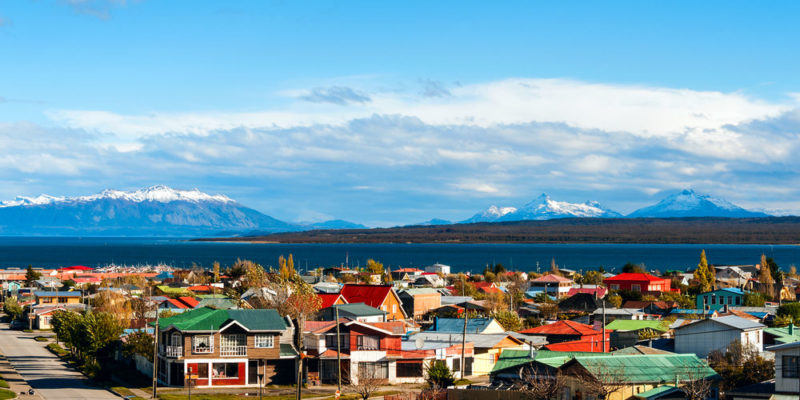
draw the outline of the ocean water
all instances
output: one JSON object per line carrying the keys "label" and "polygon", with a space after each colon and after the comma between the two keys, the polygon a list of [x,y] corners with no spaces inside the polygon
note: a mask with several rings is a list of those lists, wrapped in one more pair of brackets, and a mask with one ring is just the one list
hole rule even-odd
{"label": "ocean water", "polygon": [[193,242],[181,239],[143,238],[80,238],[0,237],[0,268],[25,267],[29,265],[49,268],[76,265],[96,267],[112,263],[134,265],[165,263],[179,268],[190,267],[194,264],[209,268],[214,261],[218,261],[224,266],[233,264],[237,258],[248,259],[265,266],[275,266],[279,256],[293,254],[296,269],[346,265],[363,266],[370,257],[393,268],[426,266],[437,262],[450,265],[454,272],[468,271],[479,272],[488,264],[499,263],[509,268],[525,271],[549,270],[552,258],[560,267],[578,270],[595,269],[602,266],[609,271],[615,271],[627,262],[643,264],[650,269],[684,269],[698,265],[701,250],[705,249],[710,264],[754,264],[759,262],[762,253],[773,258],[785,270],[791,265],[800,265],[800,246],[786,245],[708,245],[576,244],[265,244]]}

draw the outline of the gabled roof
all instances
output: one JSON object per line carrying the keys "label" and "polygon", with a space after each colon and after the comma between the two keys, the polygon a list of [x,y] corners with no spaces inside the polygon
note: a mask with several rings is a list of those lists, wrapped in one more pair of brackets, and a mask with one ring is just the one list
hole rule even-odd
{"label": "gabled roof", "polygon": [[530,282],[543,283],[563,283],[572,282],[572,280],[567,278],[562,277],[558,275],[552,274],[547,274],[533,280]]}
{"label": "gabled roof", "polygon": [[662,332],[665,332],[669,330],[667,323],[665,321],[655,320],[627,320],[617,319],[606,325],[606,329],[622,331],[634,331],[644,329],[651,329]]}
{"label": "gabled roof", "polygon": [[612,352],[613,354],[624,355],[649,354],[676,354],[671,352],[651,347],[639,345],[633,345],[635,346],[627,347],[622,349],[616,350]]}
{"label": "gabled roof", "polygon": [[693,326],[696,324],[705,323],[710,321],[719,323],[730,327],[736,329],[745,331],[764,328],[765,325],[746,319],[732,315],[727,316],[699,320],[690,324],[684,325],[676,328],[675,330],[678,331],[689,326]]}
{"label": "gabled roof", "polygon": [[[377,308],[366,305],[363,303],[349,303],[347,304],[333,305],[328,308],[335,308],[339,310],[340,314],[344,312],[348,313],[357,317],[364,317],[386,315],[387,312]],[[336,310],[331,310],[334,312]]]}
{"label": "gabled roof", "polygon": [[781,327],[765,328],[763,333],[773,335],[776,343],[781,344],[787,343],[800,342],[800,328],[796,327],[792,327],[791,325],[786,327]]}
{"label": "gabled roof", "polygon": [[733,294],[738,295],[744,295],[744,293],[741,289],[737,288],[721,288],[723,289],[719,289],[701,293],[697,296],[716,293],[720,292],[724,292]]}
{"label": "gabled roof", "polygon": [[601,298],[605,297],[608,291],[608,289],[600,287],[592,288],[574,288],[574,287],[568,290],[567,296],[573,296],[577,294],[585,294],[596,295]]}
{"label": "gabled roof", "polygon": [[552,324],[545,325],[520,331],[520,333],[531,335],[597,335],[603,333],[600,331],[596,331],[592,326],[568,320],[560,320]]}
{"label": "gabled roof", "polygon": [[196,308],[199,303],[199,301],[191,297],[185,296],[181,297],[177,299],[179,300],[190,308]]}
{"label": "gabled roof", "polygon": [[[610,351],[610,340],[602,341],[600,337],[591,336],[583,339],[572,341],[562,342],[545,345],[544,348],[551,351],[568,352],[587,352],[602,353],[603,351],[602,344],[605,344],[605,352]],[[610,332],[608,332],[606,336],[610,336]]]}
{"label": "gabled roof", "polygon": [[645,400],[653,400],[658,399],[664,396],[669,395],[675,394],[683,391],[675,386],[665,385],[663,386],[659,386],[649,390],[634,395],[635,398]]}
{"label": "gabled roof", "polygon": [[[505,340],[508,340],[514,343],[514,347],[521,345],[523,341],[509,334],[502,333],[496,334],[479,334],[469,333],[465,336],[466,342],[472,342],[475,349],[489,349],[496,346]],[[420,338],[426,341],[443,342],[454,344],[461,344],[462,335],[450,333],[425,331],[413,334],[409,340]]]}
{"label": "gabled roof", "polygon": [[662,282],[666,280],[666,279],[656,277],[652,275],[644,273],[622,273],[606,279],[605,278],[604,282],[630,281],[641,281],[658,282]]}
{"label": "gabled roof", "polygon": [[177,299],[168,298],[165,302],[172,305],[176,308],[181,309],[186,309],[190,307]]}
{"label": "gabled roof", "polygon": [[[464,319],[458,318],[435,318],[433,327],[426,332],[455,333],[463,334],[464,324]],[[491,324],[496,321],[492,318],[472,318],[467,320],[467,333],[483,333],[487,328]]]}
{"label": "gabled roof", "polygon": [[[321,309],[327,308],[334,305],[340,297],[342,297],[340,293],[318,293],[317,295],[322,301],[320,308]],[[346,302],[343,297],[342,300]]]}
{"label": "gabled roof", "polygon": [[282,331],[286,329],[286,323],[275,310],[269,309],[243,310],[220,310],[204,307],[191,310],[172,317],[159,320],[160,329],[164,330],[173,327],[181,331],[192,332],[215,331],[234,322],[250,331]]}
{"label": "gabled roof", "polygon": [[651,305],[659,309],[664,310],[668,310],[679,307],[678,306],[677,302],[655,301],[642,301],[628,300],[623,304],[623,308],[630,308],[643,309]]}
{"label": "gabled roof", "polygon": [[624,381],[628,383],[655,383],[674,382],[675,380],[684,381],[706,378],[714,378],[718,376],[716,372],[694,354],[664,354],[642,355],[612,355],[576,356],[574,360],[568,362],[565,367],[575,364],[579,364],[592,374],[598,376],[606,375],[611,371],[620,371],[624,376]]}
{"label": "gabled roof", "polygon": [[372,307],[380,308],[381,306],[392,291],[392,285],[377,285],[355,284],[346,284],[342,287],[341,294],[348,303],[363,303]]}
{"label": "gabled roof", "polygon": [[34,295],[38,297],[80,297],[82,292],[72,291],[74,292],[66,291],[34,291]]}

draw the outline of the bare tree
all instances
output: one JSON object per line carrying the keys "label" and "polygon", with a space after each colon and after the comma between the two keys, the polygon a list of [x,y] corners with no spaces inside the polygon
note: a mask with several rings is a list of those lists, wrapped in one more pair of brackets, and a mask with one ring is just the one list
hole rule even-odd
{"label": "bare tree", "polygon": [[447,392],[445,389],[437,387],[433,387],[424,389],[416,396],[416,400],[445,400],[447,397]]}
{"label": "bare tree", "polygon": [[521,375],[521,380],[516,384],[517,388],[522,394],[522,398],[533,400],[548,400],[556,398],[560,389],[566,386],[566,378],[560,370],[556,370],[550,374],[544,367],[535,366],[531,366],[522,370]]}
{"label": "bare tree", "polygon": [[708,378],[707,369],[703,366],[697,365],[695,366],[686,366],[681,372],[681,376],[678,376],[676,380],[683,381],[684,385],[680,388],[685,394],[688,400],[706,400],[713,389],[713,382]]}
{"label": "bare tree", "polygon": [[596,364],[591,361],[587,361],[583,364],[583,368],[577,369],[576,378],[582,382],[588,392],[596,395],[600,399],[608,399],[610,395],[615,393],[622,389],[628,382],[627,375],[624,367],[614,368],[610,368],[603,364]]}
{"label": "bare tree", "polygon": [[375,373],[359,366],[356,382],[350,384],[351,389],[360,396],[361,400],[368,400],[373,394],[379,390],[381,384],[385,383],[385,379],[378,378]]}

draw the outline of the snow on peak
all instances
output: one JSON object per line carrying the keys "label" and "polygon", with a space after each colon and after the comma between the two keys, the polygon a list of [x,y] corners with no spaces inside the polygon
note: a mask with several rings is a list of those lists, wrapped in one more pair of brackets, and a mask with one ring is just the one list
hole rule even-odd
{"label": "snow on peak", "polygon": [[700,194],[691,189],[685,189],[680,192],[670,195],[653,205],[639,209],[630,214],[629,217],[662,217],[666,218],[677,217],[759,217],[768,216],[765,213],[749,211],[726,200],[708,195]]}
{"label": "snow on peak", "polygon": [[106,199],[131,201],[132,202],[144,202],[148,201],[166,203],[174,201],[201,202],[216,202],[227,203],[235,201],[224,195],[210,195],[202,192],[197,189],[187,190],[174,189],[163,185],[157,185],[150,187],[133,191],[124,191],[107,189],[97,194],[77,197],[56,197],[43,194],[35,198],[27,197],[17,197],[16,200],[0,202],[0,207],[25,206],[31,206],[53,204],[60,203],[89,202]]}
{"label": "snow on peak", "polygon": [[621,215],[615,212],[604,208],[596,201],[588,201],[584,203],[571,203],[553,200],[545,193],[542,194],[522,207],[518,208],[514,207],[501,207],[493,206],[463,222],[465,223],[480,222],[508,221],[529,220],[543,220],[557,218],[582,217],[591,218],[589,217],[612,218],[621,217]]}

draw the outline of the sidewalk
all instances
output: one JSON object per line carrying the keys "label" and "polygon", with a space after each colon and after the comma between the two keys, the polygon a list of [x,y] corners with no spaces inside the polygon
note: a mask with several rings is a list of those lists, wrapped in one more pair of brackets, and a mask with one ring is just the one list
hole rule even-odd
{"label": "sidewalk", "polygon": [[31,388],[28,384],[10,364],[4,355],[0,354],[0,374],[3,378],[10,386],[9,390],[10,390],[17,394],[17,399],[26,400],[41,400],[41,398],[38,394],[30,395],[27,394]]}

